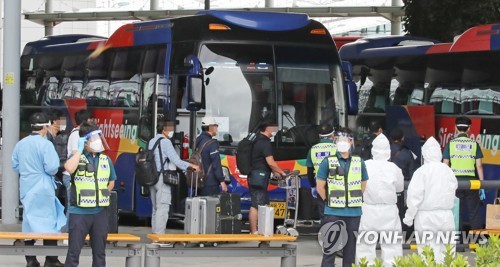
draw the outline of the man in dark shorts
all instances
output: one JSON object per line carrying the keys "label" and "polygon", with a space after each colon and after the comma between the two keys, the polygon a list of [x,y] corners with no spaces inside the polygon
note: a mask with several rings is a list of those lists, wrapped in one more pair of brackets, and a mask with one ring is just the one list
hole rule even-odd
{"label": "man in dark shorts", "polygon": [[274,138],[278,130],[276,123],[269,121],[265,121],[260,124],[259,129],[252,151],[252,169],[248,177],[248,181],[251,197],[251,206],[249,214],[250,229],[250,233],[253,234],[257,233],[258,209],[258,205],[265,205],[269,204],[269,198],[267,189],[272,171],[275,176],[280,177],[286,175],[273,158],[273,150],[271,142],[271,138]]}

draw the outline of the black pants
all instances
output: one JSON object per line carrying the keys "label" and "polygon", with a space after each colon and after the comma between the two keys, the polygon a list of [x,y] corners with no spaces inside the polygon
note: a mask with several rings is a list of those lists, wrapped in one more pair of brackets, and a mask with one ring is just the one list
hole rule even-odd
{"label": "black pants", "polygon": [[[57,246],[57,240],[43,240],[43,245],[46,246]],[[58,257],[56,256],[46,256],[46,261],[50,262],[54,262],[58,260]],[[26,240],[24,242],[26,246],[34,246],[35,242],[35,240]],[[28,263],[28,261],[33,261],[37,260],[36,257],[37,256],[25,256],[25,257]]]}
{"label": "black pants", "polygon": [[[326,215],[321,219],[322,225],[323,225],[329,222],[333,222],[341,220],[345,222],[347,228],[348,238],[347,242],[343,249],[343,260],[342,267],[351,267],[355,263],[356,241],[356,237],[355,233],[359,230],[360,221],[360,217],[349,217],[330,215]],[[335,266],[335,252],[330,255],[323,254],[322,262],[320,267],[330,267]]]}
{"label": "black pants", "polygon": [[90,242],[92,249],[92,267],[106,267],[105,252],[108,229],[108,212],[106,208],[97,214],[71,214],[69,221],[69,245],[65,265],[65,267],[75,267],[79,265],[79,257],[84,244],[86,235],[89,234],[90,238]]}
{"label": "black pants", "polygon": [[322,200],[319,196],[317,198],[313,198],[316,205],[315,211],[316,209],[318,213],[319,214],[318,218],[321,220],[325,215],[324,216],[325,205],[325,201]]}
{"label": "black pants", "polygon": [[456,195],[460,200],[460,217],[459,224],[460,224],[459,228],[463,231],[463,220],[465,216],[465,209],[467,209],[469,216],[469,221],[470,229],[483,229],[483,223],[481,219],[480,212],[480,203],[479,194],[477,190],[457,190]]}

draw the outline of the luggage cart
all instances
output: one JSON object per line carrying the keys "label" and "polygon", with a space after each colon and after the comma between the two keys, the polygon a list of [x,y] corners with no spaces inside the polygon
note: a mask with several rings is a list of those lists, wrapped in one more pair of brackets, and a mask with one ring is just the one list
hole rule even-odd
{"label": "luggage cart", "polygon": [[292,172],[287,174],[284,178],[277,180],[278,186],[286,190],[286,195],[284,220],[284,224],[277,227],[276,233],[281,234],[293,236],[298,236],[299,234],[296,228],[297,226],[297,219],[298,213],[299,199],[300,177],[299,178],[300,171],[296,170]]}

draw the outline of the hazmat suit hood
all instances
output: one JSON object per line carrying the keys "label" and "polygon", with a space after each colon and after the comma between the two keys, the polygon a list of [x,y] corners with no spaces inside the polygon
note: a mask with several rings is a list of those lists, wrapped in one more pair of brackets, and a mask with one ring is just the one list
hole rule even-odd
{"label": "hazmat suit hood", "polygon": [[373,140],[372,145],[372,151],[371,149],[372,155],[374,160],[381,160],[386,161],[390,159],[391,153],[389,140],[387,138],[384,134],[380,134]]}
{"label": "hazmat suit hood", "polygon": [[442,158],[442,154],[440,145],[434,137],[430,137],[425,143],[422,147],[422,153],[424,160],[424,164],[426,163],[437,162],[441,162]]}

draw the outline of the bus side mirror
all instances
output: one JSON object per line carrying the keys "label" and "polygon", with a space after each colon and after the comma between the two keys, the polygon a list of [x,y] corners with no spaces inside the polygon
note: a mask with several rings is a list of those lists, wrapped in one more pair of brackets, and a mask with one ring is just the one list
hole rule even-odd
{"label": "bus side mirror", "polygon": [[202,107],[203,87],[204,89],[203,77],[199,75],[188,75],[186,79],[187,101],[186,109],[190,111],[199,111]]}
{"label": "bus side mirror", "polygon": [[352,81],[345,81],[345,85],[346,89],[348,109],[347,111],[348,115],[357,115],[358,111],[358,98],[357,87],[355,83],[351,80]]}
{"label": "bus side mirror", "polygon": [[348,103],[347,111],[348,115],[357,115],[358,111],[358,98],[357,87],[353,80],[352,66],[350,62],[344,61],[342,61],[342,67],[344,74],[344,78],[345,88],[347,99],[347,105]]}
{"label": "bus side mirror", "polygon": [[342,69],[344,73],[344,79],[352,81],[353,79],[352,66],[350,62],[346,61],[342,61]]}

